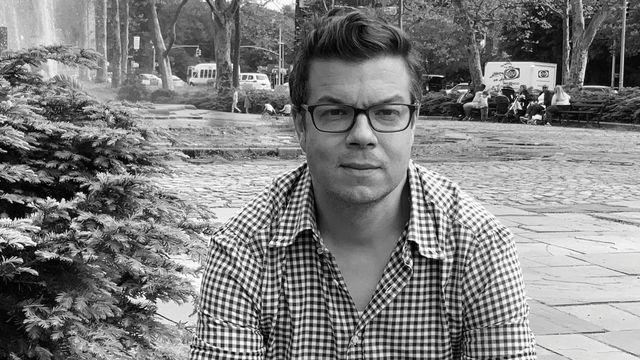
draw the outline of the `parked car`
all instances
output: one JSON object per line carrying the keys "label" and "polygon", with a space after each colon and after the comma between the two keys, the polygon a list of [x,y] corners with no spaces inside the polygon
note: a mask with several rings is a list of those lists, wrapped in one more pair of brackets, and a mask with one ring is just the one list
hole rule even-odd
{"label": "parked car", "polygon": [[600,92],[604,94],[612,95],[613,94],[617,94],[618,91],[614,89],[609,86],[595,85],[583,85],[581,89],[581,91],[586,92],[598,93]]}
{"label": "parked car", "polygon": [[176,75],[172,75],[172,78],[174,87],[182,87],[187,86],[187,83],[177,76]]}
{"label": "parked car", "polygon": [[470,85],[467,83],[460,83],[449,89],[445,90],[446,94],[450,94],[454,93],[463,94],[469,91],[470,89]]}
{"label": "parked car", "polygon": [[138,79],[141,84],[145,86],[160,86],[162,83],[161,79],[157,76],[152,74],[144,74],[144,73],[138,75]]}
{"label": "parked car", "polygon": [[423,89],[423,93],[430,92],[438,92],[444,88],[444,81],[445,77],[442,75],[428,74],[422,75]]}
{"label": "parked car", "polygon": [[239,84],[241,88],[246,89],[271,90],[271,83],[268,76],[262,73],[241,73],[240,75]]}

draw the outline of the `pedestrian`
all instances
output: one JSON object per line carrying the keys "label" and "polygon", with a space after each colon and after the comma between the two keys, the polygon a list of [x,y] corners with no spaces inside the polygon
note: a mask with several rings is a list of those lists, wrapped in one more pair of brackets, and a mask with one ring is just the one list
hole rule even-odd
{"label": "pedestrian", "polygon": [[535,359],[535,343],[527,320],[528,308],[513,235],[486,210],[451,181],[410,160],[421,96],[419,61],[405,32],[361,10],[336,7],[314,23],[300,45],[290,80],[293,123],[307,161],[294,170],[282,175],[212,236],[199,298],[198,319],[190,353],[191,359]]}
{"label": "pedestrian", "polygon": [[240,113],[242,112],[238,107],[238,97],[239,97],[237,89],[234,88],[233,91],[232,98],[232,102],[231,111],[232,113],[236,111]]}
{"label": "pedestrian", "polygon": [[249,94],[248,92],[248,90],[245,94],[243,106],[245,110],[245,113],[249,113],[250,112],[251,104],[251,99]]}

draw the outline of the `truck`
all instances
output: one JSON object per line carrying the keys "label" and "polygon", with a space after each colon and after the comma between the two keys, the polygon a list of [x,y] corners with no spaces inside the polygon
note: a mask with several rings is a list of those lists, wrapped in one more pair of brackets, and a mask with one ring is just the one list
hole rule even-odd
{"label": "truck", "polygon": [[504,87],[511,87],[516,90],[522,85],[536,89],[542,89],[542,85],[547,85],[551,89],[555,88],[556,82],[557,64],[552,63],[521,61],[505,61],[501,62],[486,62],[484,70],[484,83],[489,91],[498,91]]}

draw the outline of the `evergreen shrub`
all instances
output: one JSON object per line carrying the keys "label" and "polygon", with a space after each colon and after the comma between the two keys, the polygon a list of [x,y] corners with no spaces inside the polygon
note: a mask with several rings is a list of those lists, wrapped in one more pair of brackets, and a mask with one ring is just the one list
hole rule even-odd
{"label": "evergreen shrub", "polygon": [[97,56],[94,52],[59,46],[32,49],[0,55],[0,359],[187,359],[188,328],[160,323],[155,315],[157,301],[186,302],[195,295],[189,279],[195,271],[172,260],[185,253],[196,260],[204,254],[205,238],[210,232],[210,217],[205,211],[191,207],[184,201],[154,185],[152,177],[168,171],[165,160],[176,156],[156,148],[151,144],[152,133],[138,127],[126,108],[104,105],[63,81],[45,81],[31,70],[50,58],[67,65],[93,65]]}
{"label": "evergreen shrub", "polygon": [[158,89],[151,92],[150,97],[151,102],[158,103],[171,103],[171,99],[176,95],[176,92],[171,90],[165,89]]}
{"label": "evergreen shrub", "polygon": [[132,102],[136,102],[140,101],[149,100],[150,96],[149,91],[145,86],[139,83],[128,83],[125,85],[121,86],[118,90],[117,98],[120,100],[124,100]]}
{"label": "evergreen shrub", "polygon": [[[213,89],[196,92],[177,93],[171,99],[163,99],[170,103],[185,104],[190,104],[200,109],[205,109],[230,112],[232,101],[232,93],[229,89],[218,92]],[[281,91],[265,90],[245,90],[241,89],[237,91],[239,96],[238,105],[242,109],[244,105],[244,97],[248,95],[251,100],[251,104],[250,113],[261,113],[264,107],[264,104],[269,103],[277,109],[281,109],[285,104],[290,103],[289,94]]]}
{"label": "evergreen shrub", "polygon": [[448,113],[448,107],[450,103],[455,102],[455,99],[443,92],[428,92],[421,98],[421,102],[420,115],[428,115],[433,116],[440,115],[444,115]]}
{"label": "evergreen shrub", "polygon": [[607,94],[602,92],[580,91],[576,89],[567,92],[570,94],[573,101],[589,100],[596,101],[603,101],[605,105],[600,121],[606,122],[625,123],[631,123],[640,124],[640,88],[635,87],[631,88],[625,88],[617,94]]}

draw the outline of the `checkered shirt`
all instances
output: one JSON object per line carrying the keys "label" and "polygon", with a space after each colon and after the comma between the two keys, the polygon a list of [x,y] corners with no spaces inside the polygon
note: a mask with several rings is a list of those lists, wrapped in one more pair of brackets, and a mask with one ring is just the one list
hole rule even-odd
{"label": "checkered shirt", "polygon": [[411,162],[408,170],[411,201],[410,217],[367,307],[362,313],[358,312],[332,255],[323,244],[316,225],[310,175],[306,163],[281,177],[214,234],[202,284],[196,333],[191,343],[191,360],[219,359],[535,359],[535,342],[528,323],[528,306],[525,299],[523,279],[511,233],[483,208],[450,181]]}

